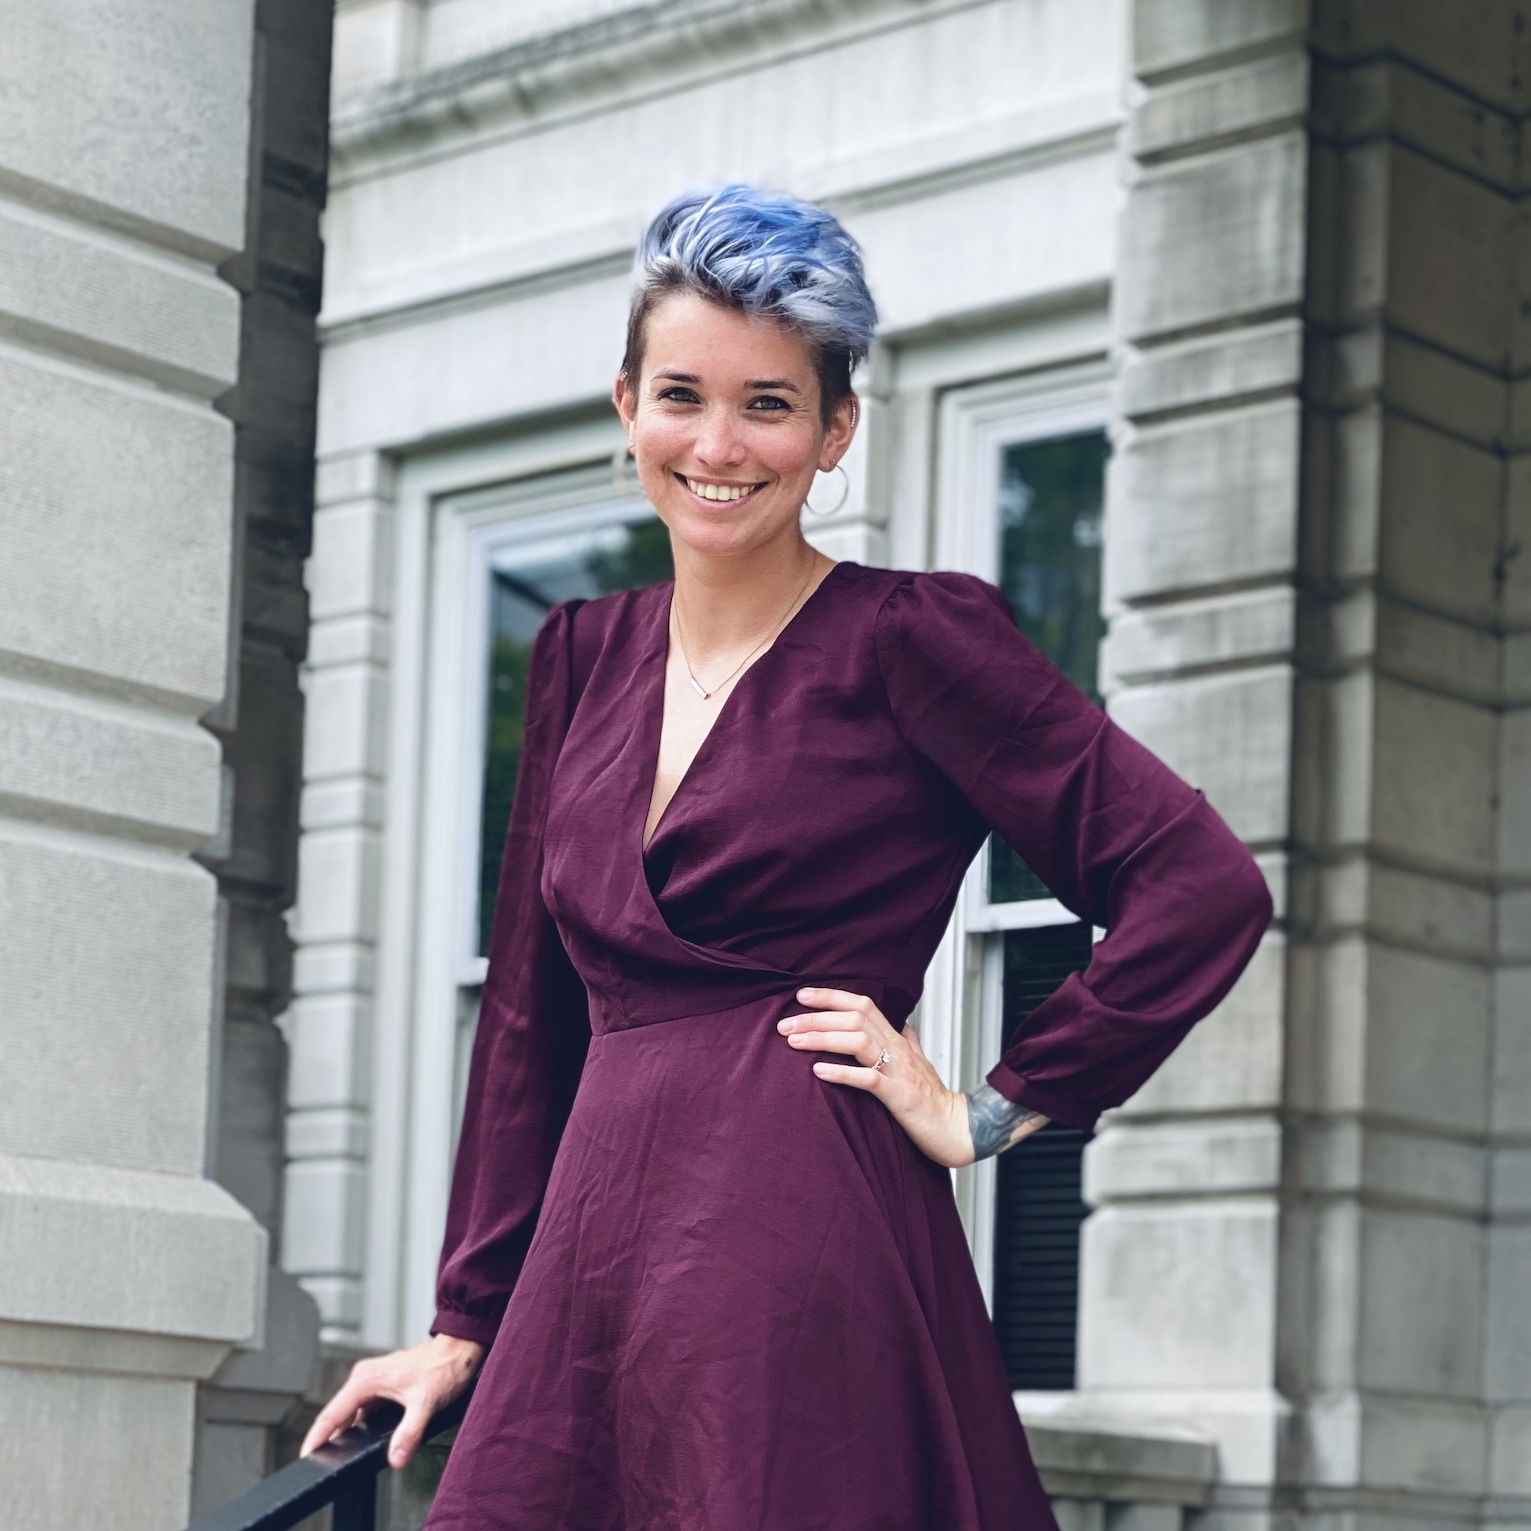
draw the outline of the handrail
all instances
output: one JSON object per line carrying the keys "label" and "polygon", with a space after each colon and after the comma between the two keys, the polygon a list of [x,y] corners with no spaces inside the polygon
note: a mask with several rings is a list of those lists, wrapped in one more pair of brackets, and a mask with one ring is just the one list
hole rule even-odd
{"label": "handrail", "polygon": [[[362,1424],[349,1428],[309,1455],[286,1465],[241,1496],[193,1522],[187,1531],[287,1531],[326,1505],[334,1505],[332,1531],[375,1531],[377,1478],[387,1467],[387,1448],[404,1412],[397,1404],[374,1403]],[[429,1423],[422,1444],[457,1426],[464,1416],[472,1389],[438,1412]]]}

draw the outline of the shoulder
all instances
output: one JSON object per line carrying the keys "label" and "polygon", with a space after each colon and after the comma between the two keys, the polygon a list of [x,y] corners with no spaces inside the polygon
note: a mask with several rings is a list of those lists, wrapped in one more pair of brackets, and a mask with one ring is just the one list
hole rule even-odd
{"label": "shoulder", "polygon": [[549,609],[537,638],[538,649],[556,649],[567,654],[577,674],[587,675],[603,651],[626,644],[641,630],[646,630],[658,619],[662,619],[668,600],[670,581],[658,585],[591,598],[571,598]]}
{"label": "shoulder", "polygon": [[876,617],[879,627],[962,621],[965,615],[985,624],[997,618],[1013,629],[1012,611],[1003,593],[993,585],[973,575],[951,571],[921,572],[874,568],[844,561],[835,568],[851,592]]}

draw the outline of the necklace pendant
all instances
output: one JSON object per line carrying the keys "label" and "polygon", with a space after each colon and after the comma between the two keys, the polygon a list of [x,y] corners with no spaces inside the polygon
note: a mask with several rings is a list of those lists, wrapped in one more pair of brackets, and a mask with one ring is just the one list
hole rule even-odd
{"label": "necklace pendant", "polygon": [[701,699],[706,700],[710,699],[710,694],[693,675],[689,677],[691,685]]}

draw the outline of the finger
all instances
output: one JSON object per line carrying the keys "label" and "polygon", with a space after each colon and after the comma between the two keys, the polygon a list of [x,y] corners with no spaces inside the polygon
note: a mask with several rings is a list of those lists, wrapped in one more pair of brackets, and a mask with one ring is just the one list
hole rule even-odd
{"label": "finger", "polygon": [[300,1455],[305,1456],[330,1440],[334,1435],[354,1422],[366,1389],[349,1380],[321,1411],[311,1426],[300,1449]]}
{"label": "finger", "polygon": [[810,1006],[838,1012],[857,1011],[863,1014],[880,1013],[868,996],[837,989],[806,987],[797,991],[797,997],[800,1002]]}
{"label": "finger", "polygon": [[861,1014],[838,1010],[824,1010],[801,1013],[787,1017],[778,1022],[778,1029],[784,1033],[790,1033],[795,1030],[814,1029],[840,1030],[845,1029],[867,1029],[868,1018]]}
{"label": "finger", "polygon": [[813,1065],[814,1074],[827,1082],[839,1084],[875,1093],[881,1086],[885,1076],[876,1069],[834,1064],[817,1060]]}
{"label": "finger", "polygon": [[829,1031],[825,1032],[803,1032],[790,1034],[787,1040],[794,1048],[835,1052],[856,1057],[864,1062],[877,1057],[881,1049],[863,1032]]}
{"label": "finger", "polygon": [[422,1400],[418,1400],[407,1405],[403,1419],[393,1432],[388,1452],[388,1461],[392,1468],[399,1469],[406,1465],[417,1449],[431,1416]]}

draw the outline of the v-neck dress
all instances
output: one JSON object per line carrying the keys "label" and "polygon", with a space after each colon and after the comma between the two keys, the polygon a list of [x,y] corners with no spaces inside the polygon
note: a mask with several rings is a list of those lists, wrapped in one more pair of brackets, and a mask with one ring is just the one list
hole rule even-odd
{"label": "v-neck dress", "polygon": [[1056,1524],[1030,1459],[944,1168],[922,1155],[872,1095],[821,1081],[775,1029],[805,982],[869,994],[897,1027],[910,1016],[969,864],[991,828],[1007,839],[1069,909],[1107,931],[1090,964],[1037,1009],[988,1079],[1009,1098],[1081,1129],[1130,1095],[1234,983],[1270,918],[1269,894],[1249,854],[1198,793],[1109,721],[1020,635],[998,590],[966,575],[907,575],[840,563],[738,682],[643,851],[641,840],[657,765],[670,585],[557,607],[531,656],[527,722],[449,1210],[434,1329],[492,1347],[427,1523],[438,1531],[1038,1531]]}

